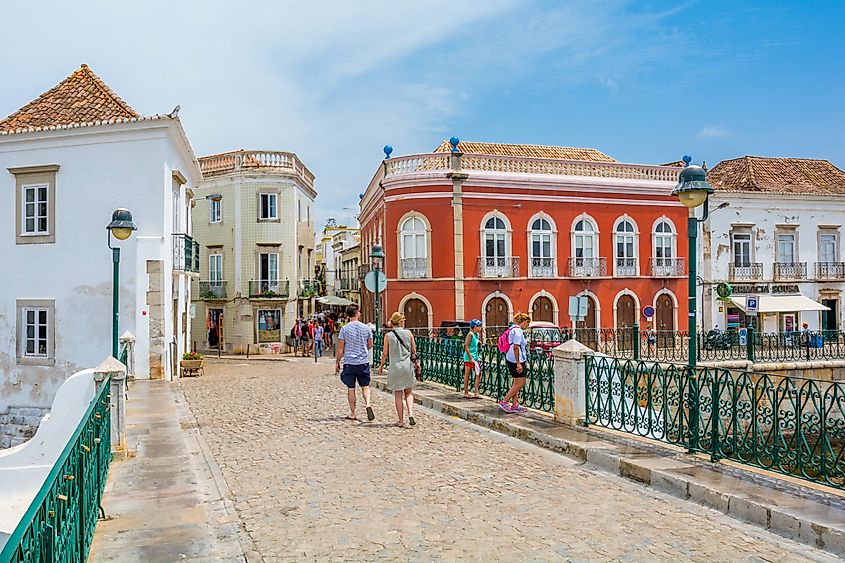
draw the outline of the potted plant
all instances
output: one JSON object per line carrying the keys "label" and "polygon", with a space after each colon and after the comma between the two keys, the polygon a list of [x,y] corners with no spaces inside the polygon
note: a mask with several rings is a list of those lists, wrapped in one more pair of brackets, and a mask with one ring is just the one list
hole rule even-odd
{"label": "potted plant", "polygon": [[181,370],[183,375],[188,374],[198,374],[203,370],[204,364],[203,356],[196,352],[185,352],[180,363]]}

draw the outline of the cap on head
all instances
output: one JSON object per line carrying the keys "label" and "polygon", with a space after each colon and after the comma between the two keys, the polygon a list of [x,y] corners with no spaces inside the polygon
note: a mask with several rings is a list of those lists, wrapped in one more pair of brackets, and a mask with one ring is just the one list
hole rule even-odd
{"label": "cap on head", "polygon": [[474,328],[482,326],[482,322],[481,321],[477,319],[474,319],[470,321],[470,328]]}

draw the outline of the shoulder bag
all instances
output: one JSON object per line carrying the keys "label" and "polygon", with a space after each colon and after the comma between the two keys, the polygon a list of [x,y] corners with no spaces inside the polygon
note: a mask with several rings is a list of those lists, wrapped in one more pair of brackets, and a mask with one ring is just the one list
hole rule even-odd
{"label": "shoulder bag", "polygon": [[393,334],[397,340],[404,349],[410,353],[410,359],[413,365],[415,377],[417,381],[422,381],[422,370],[420,365],[418,359],[417,355],[410,350],[409,346],[404,343],[404,342],[394,330]]}

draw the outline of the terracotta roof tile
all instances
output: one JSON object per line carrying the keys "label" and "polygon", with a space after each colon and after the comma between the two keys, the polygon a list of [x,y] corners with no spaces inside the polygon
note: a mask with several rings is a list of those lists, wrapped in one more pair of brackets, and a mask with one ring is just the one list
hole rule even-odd
{"label": "terracotta roof tile", "polygon": [[[508,144],[460,141],[457,149],[464,153],[470,153],[505,156],[571,160],[607,162],[617,162],[616,160],[601,152],[591,148],[579,148],[522,144]],[[433,152],[448,152],[452,150],[448,140],[444,140]]]}
{"label": "terracotta roof tile", "polygon": [[116,94],[86,65],[82,63],[81,67],[60,83],[0,122],[0,133],[65,126],[73,124],[85,124],[139,119],[142,117]]}
{"label": "terracotta roof tile", "polygon": [[845,195],[845,173],[826,160],[791,158],[774,158],[751,156],[722,161],[707,173],[708,181],[716,191],[744,193],[805,194],[824,195]]}

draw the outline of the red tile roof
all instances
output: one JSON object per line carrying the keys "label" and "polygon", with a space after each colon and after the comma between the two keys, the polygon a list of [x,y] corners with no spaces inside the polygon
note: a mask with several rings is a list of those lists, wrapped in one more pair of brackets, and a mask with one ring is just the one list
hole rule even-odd
{"label": "red tile roof", "polygon": [[[484,154],[489,155],[571,160],[606,162],[617,162],[616,160],[601,152],[591,148],[580,148],[523,144],[505,144],[480,142],[460,141],[457,148],[464,153]],[[452,150],[448,140],[444,140],[433,152],[448,152]]]}
{"label": "red tile roof", "polygon": [[793,158],[775,158],[752,156],[745,156],[720,162],[708,172],[707,179],[717,192],[793,194],[834,195],[845,195],[845,173],[826,160]]}
{"label": "red tile roof", "polygon": [[140,115],[106,85],[85,63],[81,67],[57,85],[0,122],[0,133],[7,133],[23,130],[39,129],[76,124],[84,124],[141,119]]}

